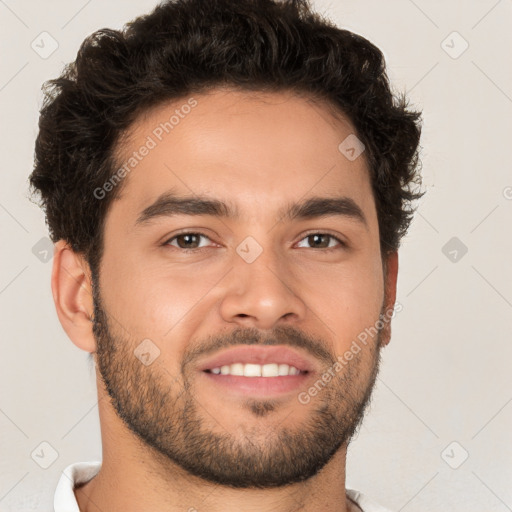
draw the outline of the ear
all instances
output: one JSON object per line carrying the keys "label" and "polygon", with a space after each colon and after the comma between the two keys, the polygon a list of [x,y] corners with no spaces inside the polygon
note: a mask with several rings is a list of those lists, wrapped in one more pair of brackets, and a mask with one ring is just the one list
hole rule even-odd
{"label": "ear", "polygon": [[385,324],[381,332],[381,346],[385,346],[390,343],[391,335],[391,317],[396,299],[396,292],[398,269],[398,251],[390,252],[386,257],[385,265],[384,288],[384,292],[385,296],[384,301],[384,305],[382,313],[384,317],[383,319]]}
{"label": "ear", "polygon": [[92,281],[89,266],[82,256],[74,252],[64,240],[59,240],[54,247],[53,265],[51,283],[53,297],[58,317],[61,324],[68,336],[76,346],[83,350],[91,353],[96,351],[96,344],[92,329],[92,318],[94,309],[92,293]]}

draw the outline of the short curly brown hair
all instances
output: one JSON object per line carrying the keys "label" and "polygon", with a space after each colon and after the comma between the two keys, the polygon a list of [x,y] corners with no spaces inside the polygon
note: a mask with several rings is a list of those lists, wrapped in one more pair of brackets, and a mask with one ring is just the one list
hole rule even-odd
{"label": "short curly brown hair", "polygon": [[382,52],[365,38],[336,26],[330,21],[312,10],[308,0],[169,0],[157,6],[152,13],[142,16],[127,24],[122,31],[107,29],[98,30],[83,41],[75,61],[67,65],[60,77],[45,83],[45,95],[39,121],[39,132],[35,146],[35,165],[29,180],[32,190],[39,193],[52,240],[65,239],[75,252],[83,253],[93,271],[98,269],[102,254],[104,220],[109,206],[122,188],[117,186],[105,199],[98,200],[92,192],[109,180],[117,168],[115,152],[120,140],[141,113],[164,102],[226,85],[242,90],[285,91],[304,93],[333,105],[351,121],[364,145],[378,217],[382,257],[397,249],[413,217],[412,201],[422,197],[410,185],[420,183],[418,150],[421,128],[421,113],[409,110],[405,95],[391,92]]}

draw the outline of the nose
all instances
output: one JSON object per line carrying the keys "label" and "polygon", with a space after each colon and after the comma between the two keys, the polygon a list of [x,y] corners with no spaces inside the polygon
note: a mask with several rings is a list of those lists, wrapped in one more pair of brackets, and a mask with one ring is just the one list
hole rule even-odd
{"label": "nose", "polygon": [[229,280],[220,308],[220,313],[224,321],[237,324],[242,327],[254,327],[262,330],[271,329],[283,322],[297,323],[304,319],[307,311],[306,305],[300,297],[300,283],[293,282],[293,274],[286,267],[286,262],[266,248],[256,260],[250,264],[236,254],[234,258],[234,269],[228,274]]}

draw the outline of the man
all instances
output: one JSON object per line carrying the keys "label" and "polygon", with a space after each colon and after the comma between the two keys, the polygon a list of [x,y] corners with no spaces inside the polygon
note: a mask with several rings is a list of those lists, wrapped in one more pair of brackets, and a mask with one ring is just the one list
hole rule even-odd
{"label": "man", "polygon": [[412,218],[411,202],[422,195],[410,187],[420,183],[417,152],[420,134],[420,114],[407,110],[406,99],[391,94],[381,52],[364,38],[338,28],[312,11],[306,0],[275,2],[268,0],[174,0],[127,25],[123,31],[102,30],[85,39],[75,61],[50,85],[41,114],[31,186],[40,194],[55,249],[51,288],[60,322],[75,346],[92,354],[96,366],[103,460],[68,465],[55,492],[55,511],[327,511],[385,511],[359,492],[345,488],[345,463],[348,443],[360,424],[377,376],[381,348],[391,340],[390,323],[395,306],[399,243]]}

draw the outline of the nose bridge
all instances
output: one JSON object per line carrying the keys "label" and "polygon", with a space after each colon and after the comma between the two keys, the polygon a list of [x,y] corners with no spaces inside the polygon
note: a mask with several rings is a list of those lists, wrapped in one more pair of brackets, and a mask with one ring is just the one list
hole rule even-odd
{"label": "nose bridge", "polygon": [[[263,329],[271,329],[282,317],[303,317],[305,313],[305,305],[295,291],[295,283],[291,282],[291,273],[286,270],[286,261],[278,249],[273,248],[270,242],[264,247],[251,237],[247,237],[236,249],[233,260],[233,270],[230,284],[223,298],[221,309],[224,319],[231,322],[252,323],[256,326]],[[273,237],[266,237],[267,242]]]}

